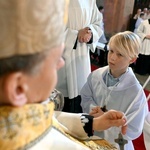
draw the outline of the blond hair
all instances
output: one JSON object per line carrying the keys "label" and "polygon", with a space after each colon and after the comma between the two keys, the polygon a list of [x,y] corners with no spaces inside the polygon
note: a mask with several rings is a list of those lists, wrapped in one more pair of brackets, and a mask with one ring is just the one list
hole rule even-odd
{"label": "blond hair", "polygon": [[133,58],[137,58],[140,50],[141,44],[140,38],[135,33],[128,31],[124,31],[126,32],[120,32],[111,37],[108,45],[110,47],[108,48],[113,48],[117,49],[118,52],[122,55],[126,57],[130,57],[131,59]]}

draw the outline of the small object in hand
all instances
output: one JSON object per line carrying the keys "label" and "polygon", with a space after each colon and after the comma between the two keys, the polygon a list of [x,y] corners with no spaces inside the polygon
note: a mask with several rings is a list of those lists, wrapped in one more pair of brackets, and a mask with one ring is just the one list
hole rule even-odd
{"label": "small object in hand", "polygon": [[64,105],[64,98],[63,94],[59,91],[55,89],[54,89],[51,94],[49,98],[51,102],[52,101],[53,101],[55,105],[55,109],[53,110],[61,111],[63,109]]}
{"label": "small object in hand", "polygon": [[105,104],[102,108],[101,106],[101,110],[104,112],[107,112],[108,111],[106,107],[106,106]]}
{"label": "small object in hand", "polygon": [[128,141],[124,139],[123,138],[123,137],[121,133],[120,132],[117,139],[115,139],[116,144],[117,142],[120,148],[120,150],[124,150],[124,145],[128,143]]}

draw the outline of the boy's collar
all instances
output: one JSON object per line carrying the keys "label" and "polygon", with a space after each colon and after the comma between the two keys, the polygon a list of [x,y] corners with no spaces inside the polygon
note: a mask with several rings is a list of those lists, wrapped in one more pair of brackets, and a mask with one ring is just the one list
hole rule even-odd
{"label": "boy's collar", "polygon": [[113,79],[114,80],[118,81],[119,80],[120,81],[123,77],[129,70],[129,66],[124,73],[117,78],[113,77],[112,73],[111,75],[111,71],[112,70],[108,69],[107,75]]}

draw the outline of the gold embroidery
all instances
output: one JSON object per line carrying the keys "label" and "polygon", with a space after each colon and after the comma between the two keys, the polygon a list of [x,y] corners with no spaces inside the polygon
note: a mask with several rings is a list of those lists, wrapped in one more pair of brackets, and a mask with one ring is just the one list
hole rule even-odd
{"label": "gold embroidery", "polygon": [[101,140],[95,140],[91,141],[93,140],[86,141],[82,141],[82,143],[83,143],[87,146],[92,150],[118,150],[113,146],[111,145],[106,141],[103,139],[99,139]]}
{"label": "gold embroidery", "polygon": [[41,115],[40,111],[39,110],[34,108],[35,107],[29,107],[29,113],[28,111],[26,117],[27,121],[31,122],[32,125],[35,126],[39,124],[40,123]]}
{"label": "gold embroidery", "polygon": [[[14,127],[17,126],[15,127],[20,127],[22,122],[22,120],[23,119],[19,118],[19,115],[15,113],[13,114],[15,115],[11,115],[7,118],[3,118],[2,116],[2,112],[1,114],[0,127],[1,130],[2,128],[3,132],[1,132],[2,138],[6,139],[10,139],[10,140],[14,138],[17,134],[17,131],[13,130]],[[6,115],[7,113],[6,111],[6,113],[4,112]],[[3,133],[5,134],[2,134]]]}
{"label": "gold embroidery", "polygon": [[53,102],[49,104],[34,104],[26,105],[22,107],[18,108],[7,106],[1,106],[0,109],[0,145],[1,149],[7,150],[14,149],[21,149],[21,147],[29,147],[34,143],[36,143],[39,139],[43,137],[43,133],[45,135],[50,128],[52,123],[52,118],[54,106]]}
{"label": "gold embroidery", "polygon": [[87,147],[91,149],[92,150],[118,150],[113,146],[111,145],[106,141],[102,139],[98,140],[95,140],[91,141],[93,140],[89,140],[81,141],[83,140],[78,140],[74,138],[67,133],[66,134],[63,130],[55,120],[53,120],[53,127],[54,127],[59,131],[70,139],[79,144],[85,147]]}
{"label": "gold embroidery", "polygon": [[1,106],[0,109],[0,149],[7,150],[25,149],[30,148],[30,147],[38,142],[48,133],[51,128],[52,124],[55,129],[56,129],[71,140],[85,147],[89,147],[92,150],[117,150],[114,148],[108,143],[104,140],[86,141],[80,141],[74,138],[70,135],[64,132],[55,119],[54,118],[52,123],[52,118],[54,106],[53,102],[49,104],[34,104],[26,105],[23,107],[18,108],[6,106]]}

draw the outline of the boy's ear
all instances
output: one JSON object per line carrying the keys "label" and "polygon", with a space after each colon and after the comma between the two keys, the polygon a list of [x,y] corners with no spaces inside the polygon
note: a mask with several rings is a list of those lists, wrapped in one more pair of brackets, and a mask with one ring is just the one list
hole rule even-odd
{"label": "boy's ear", "polygon": [[4,91],[6,95],[5,95],[8,100],[9,104],[13,105],[14,106],[22,106],[27,103],[26,91],[27,87],[26,83],[24,81],[23,83],[22,77],[23,79],[23,74],[20,72],[16,72],[18,73],[12,73],[8,75],[5,77],[3,87],[4,85]]}
{"label": "boy's ear", "polygon": [[134,63],[137,59],[138,58],[134,58],[130,60],[130,64]]}

